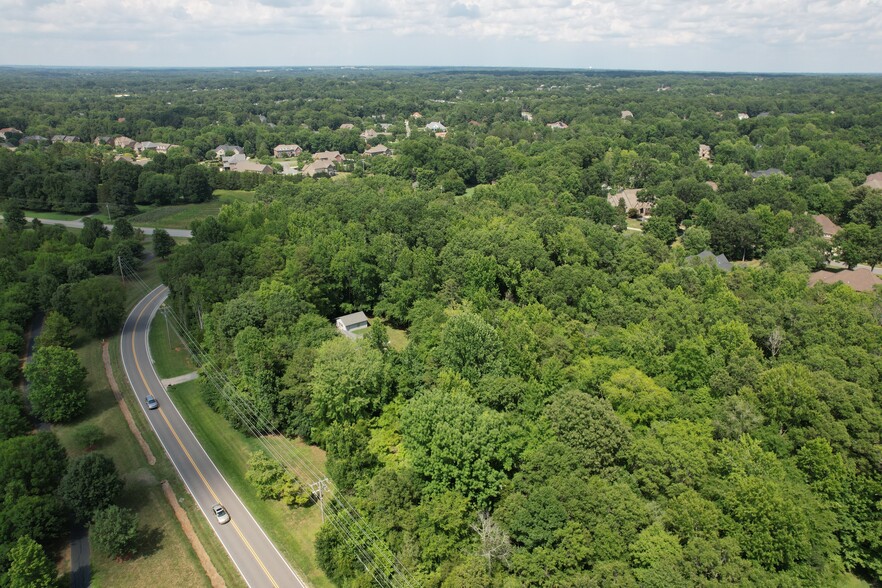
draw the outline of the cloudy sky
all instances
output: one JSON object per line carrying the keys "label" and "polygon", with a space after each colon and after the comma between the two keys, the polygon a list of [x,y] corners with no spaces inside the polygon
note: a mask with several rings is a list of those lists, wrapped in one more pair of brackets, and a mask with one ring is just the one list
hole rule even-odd
{"label": "cloudy sky", "polygon": [[204,66],[353,65],[433,65],[786,72],[882,72],[882,0],[447,0],[47,0],[0,0],[3,29],[0,65]]}

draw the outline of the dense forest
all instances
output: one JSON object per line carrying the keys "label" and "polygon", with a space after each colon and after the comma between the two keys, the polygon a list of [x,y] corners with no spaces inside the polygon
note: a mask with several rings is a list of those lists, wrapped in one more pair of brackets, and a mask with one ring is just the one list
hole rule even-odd
{"label": "dense forest", "polygon": [[[28,135],[75,134],[84,140],[115,134],[181,145],[140,168],[113,158],[113,148],[84,144],[24,144],[0,152],[0,198],[20,207],[66,210],[70,189],[52,197],[56,173],[84,187],[72,201],[88,207],[106,201],[125,209],[147,197],[145,174],[167,175],[170,189],[161,202],[196,201],[234,176],[211,167],[209,151],[222,144],[241,144],[249,156],[268,159],[276,143],[297,143],[310,152],[334,149],[359,162],[345,178],[251,178],[257,201],[224,206],[218,217],[194,223],[191,244],[177,247],[161,270],[174,306],[236,388],[275,428],[326,449],[329,475],[420,586],[830,586],[848,571],[875,583],[882,575],[882,297],[840,284],[807,286],[808,275],[836,256],[849,266],[882,261],[882,193],[864,181],[882,168],[882,79],[873,77],[765,76],[437,70],[397,71],[26,72],[0,71],[0,123]],[[340,587],[371,584],[337,527],[327,524],[315,546],[323,569]],[[607,195],[639,188],[653,215],[640,226]],[[333,318],[354,311],[367,311],[374,325],[355,341],[334,333]],[[383,130],[395,156],[360,159],[362,129]],[[208,402],[237,426],[248,429],[224,397],[206,385]],[[706,248],[740,262],[729,272],[691,258]],[[831,244],[808,213],[825,215],[844,227]],[[40,298],[48,311],[69,280],[59,272]],[[406,331],[407,345],[391,346],[384,325]],[[445,123],[446,137],[420,130],[429,120]],[[711,147],[711,162],[699,158],[699,144]],[[184,181],[199,176],[200,195]],[[28,307],[7,322],[20,325]]]}

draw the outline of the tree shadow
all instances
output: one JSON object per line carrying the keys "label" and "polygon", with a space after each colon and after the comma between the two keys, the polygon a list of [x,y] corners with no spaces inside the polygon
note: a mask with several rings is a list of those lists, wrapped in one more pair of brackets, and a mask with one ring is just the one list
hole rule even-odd
{"label": "tree shadow", "polygon": [[137,547],[135,558],[148,557],[158,552],[161,547],[165,532],[159,528],[142,528],[140,533],[141,537]]}

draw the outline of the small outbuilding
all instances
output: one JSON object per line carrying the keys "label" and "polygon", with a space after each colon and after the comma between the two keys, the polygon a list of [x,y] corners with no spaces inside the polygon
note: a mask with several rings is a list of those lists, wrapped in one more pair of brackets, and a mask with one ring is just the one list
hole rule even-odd
{"label": "small outbuilding", "polygon": [[353,331],[370,326],[368,318],[364,312],[361,311],[353,313],[336,318],[336,326],[345,336],[354,336]]}

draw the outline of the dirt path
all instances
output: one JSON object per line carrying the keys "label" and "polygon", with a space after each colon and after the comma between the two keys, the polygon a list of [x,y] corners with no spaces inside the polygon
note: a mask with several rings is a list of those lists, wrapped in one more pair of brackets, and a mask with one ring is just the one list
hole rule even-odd
{"label": "dirt path", "polygon": [[187,514],[177,501],[176,497],[169,483],[165,479],[161,483],[162,488],[167,500],[173,509],[184,533],[190,542],[200,561],[211,583],[214,588],[221,588],[225,587],[225,582],[214,566],[194,530]]}
{"label": "dirt path", "polygon": [[108,381],[122,413],[130,430],[137,440],[146,457],[147,461],[150,465],[155,465],[156,460],[149,446],[135,423],[126,403],[121,395],[120,390],[113,373],[110,360],[108,344],[106,340],[102,342],[102,352],[106,375]]}

